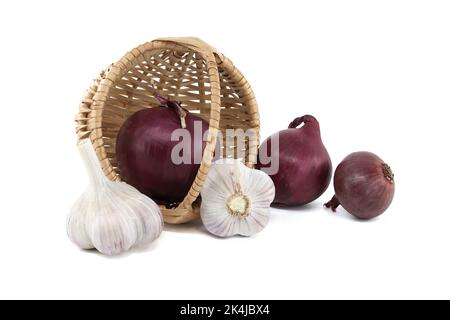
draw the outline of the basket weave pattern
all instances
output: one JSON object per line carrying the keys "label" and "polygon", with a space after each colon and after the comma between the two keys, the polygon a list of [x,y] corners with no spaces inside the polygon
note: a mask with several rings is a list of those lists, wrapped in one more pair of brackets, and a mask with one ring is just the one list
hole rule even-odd
{"label": "basket weave pattern", "polygon": [[[161,207],[165,222],[173,224],[185,223],[198,217],[198,197],[212,161],[219,129],[222,133],[222,151],[225,155],[237,158],[239,149],[245,153],[245,163],[250,167],[256,162],[256,152],[259,141],[259,115],[255,97],[250,86],[244,77],[229,59],[207,44],[196,38],[163,38],[146,43],[134,49],[102,73],[91,85],[81,103],[76,118],[78,139],[90,138],[93,144],[105,175],[113,181],[120,181],[120,174],[115,155],[115,147],[117,135],[121,126],[128,117],[141,109],[160,106],[154,95],[153,85],[163,95],[182,102],[183,107],[207,121],[209,125],[207,143],[199,170],[194,182],[184,200],[175,208]],[[237,143],[236,137],[226,135],[225,129],[253,129],[256,134],[247,138],[244,145]]]}

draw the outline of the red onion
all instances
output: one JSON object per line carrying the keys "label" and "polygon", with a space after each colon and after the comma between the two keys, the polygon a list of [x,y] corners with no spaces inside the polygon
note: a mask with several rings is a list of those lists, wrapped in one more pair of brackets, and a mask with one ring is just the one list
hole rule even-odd
{"label": "red onion", "polygon": [[[167,205],[180,203],[188,192],[196,176],[201,160],[201,156],[207,142],[203,141],[203,134],[208,128],[207,122],[181,108],[180,104],[156,95],[162,106],[139,111],[128,118],[122,126],[117,137],[116,154],[118,165],[122,179],[156,201]],[[183,141],[191,150],[180,150],[180,156],[189,159],[189,163],[175,164],[171,158],[172,149],[181,141],[171,141],[171,136],[174,130],[183,127],[190,133],[190,142]],[[194,122],[201,127],[201,134],[194,135]],[[191,152],[186,155],[182,152]]]}
{"label": "red onion", "polygon": [[393,199],[395,188],[394,175],[390,167],[375,154],[368,152],[357,152],[351,154],[344,159],[336,169],[334,180],[335,196],[325,206],[335,211],[340,204],[350,213],[356,217],[362,219],[371,219],[383,213],[389,206]]}
{"label": "red onion", "polygon": [[[278,156],[279,162],[279,169],[277,173],[272,174],[268,172],[275,185],[276,192],[274,204],[288,206],[303,205],[313,201],[323,194],[329,185],[331,179],[332,169],[332,163],[329,155],[321,140],[320,127],[318,122],[311,114],[294,119],[287,129],[273,135],[263,142],[260,150],[267,150],[268,157],[273,159]],[[279,150],[271,150],[274,139],[276,139],[276,135],[279,135]],[[261,154],[257,167],[263,170],[269,166],[269,164],[261,163]],[[302,127],[296,128],[303,123]]]}

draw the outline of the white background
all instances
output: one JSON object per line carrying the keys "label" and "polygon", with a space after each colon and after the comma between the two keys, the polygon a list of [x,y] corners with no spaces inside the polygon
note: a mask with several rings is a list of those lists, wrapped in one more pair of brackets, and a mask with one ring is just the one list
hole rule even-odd
{"label": "white background", "polygon": [[[450,72],[450,5],[445,1],[277,1],[271,4],[260,1],[171,1],[0,1],[1,178],[0,215],[0,298],[146,298],[151,299],[240,298],[450,298],[450,209],[448,192]],[[183,226],[167,226],[160,239],[149,247],[114,259],[79,250],[67,239],[65,227],[66,217],[73,202],[84,189],[87,183],[83,165],[77,153],[73,119],[84,91],[99,71],[139,44],[163,36],[198,36],[221,50],[239,67],[252,85],[259,103],[262,120],[262,138],[286,127],[293,118],[310,112],[320,120],[323,139],[335,166],[350,152],[364,150],[375,152],[392,166],[396,175],[396,193],[393,204],[383,216],[370,222],[358,222],[341,210],[335,215],[321,207],[333,194],[332,186],[318,201],[303,208],[273,211],[273,218],[265,230],[252,238],[217,239],[207,234],[200,223]]]}

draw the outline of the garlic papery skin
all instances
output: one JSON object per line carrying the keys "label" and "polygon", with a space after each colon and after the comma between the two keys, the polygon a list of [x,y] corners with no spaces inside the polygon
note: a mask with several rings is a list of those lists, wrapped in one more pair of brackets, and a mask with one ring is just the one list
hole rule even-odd
{"label": "garlic papery skin", "polygon": [[236,235],[251,236],[262,230],[268,223],[270,216],[270,206],[275,196],[275,187],[270,177],[264,172],[246,167],[240,160],[232,159],[220,159],[213,163],[201,191],[202,202],[200,210],[201,218],[206,229],[211,233],[220,237],[228,237]]}
{"label": "garlic papery skin", "polygon": [[159,237],[163,228],[163,220],[161,212],[156,203],[133,187],[123,182],[112,182],[104,175],[90,139],[84,139],[79,142],[78,148],[88,173],[90,183],[87,189],[75,203],[72,208],[67,221],[67,230],[69,238],[82,249],[96,249],[100,252],[107,255],[116,255],[128,250],[133,246],[148,243]]}

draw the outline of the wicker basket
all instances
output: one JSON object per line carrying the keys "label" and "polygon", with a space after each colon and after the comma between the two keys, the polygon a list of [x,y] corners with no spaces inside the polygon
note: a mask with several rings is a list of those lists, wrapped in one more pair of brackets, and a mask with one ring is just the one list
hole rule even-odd
{"label": "wicker basket", "polygon": [[197,199],[211,164],[219,129],[223,132],[222,144],[226,154],[237,157],[237,146],[234,138],[225,135],[225,129],[254,129],[256,134],[245,142],[245,164],[252,167],[256,160],[256,150],[259,143],[259,116],[256,100],[251,88],[244,77],[226,57],[198,38],[162,38],[144,44],[134,49],[117,62],[113,64],[94,81],[80,104],[79,113],[76,117],[78,139],[91,138],[106,177],[114,181],[121,179],[115,155],[115,145],[118,132],[122,124],[130,115],[144,108],[159,106],[151,88],[151,82],[163,95],[173,97],[191,112],[209,122],[209,134],[201,165],[194,182],[184,200],[173,208],[161,207],[165,222],[172,224],[185,223],[198,217],[199,213]]}

